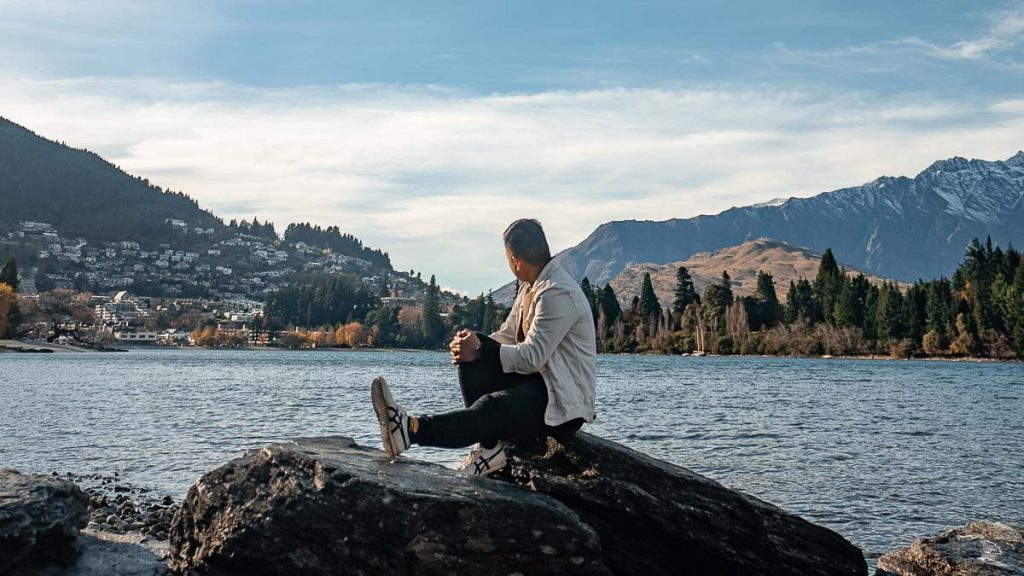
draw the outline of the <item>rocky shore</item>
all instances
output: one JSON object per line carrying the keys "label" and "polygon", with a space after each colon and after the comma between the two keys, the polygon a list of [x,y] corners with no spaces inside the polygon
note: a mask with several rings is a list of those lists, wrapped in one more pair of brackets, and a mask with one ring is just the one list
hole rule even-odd
{"label": "rocky shore", "polygon": [[[508,468],[495,478],[463,478],[448,468],[404,457],[390,463],[384,454],[343,437],[299,439],[254,450],[203,475],[179,506],[169,497],[125,483],[119,475],[65,475],[31,476],[0,469],[0,575],[126,576],[272,574],[742,574],[863,575],[868,571],[862,552],[838,534],[696,474],[594,436],[582,432],[570,441],[514,451]],[[879,558],[876,576],[993,575],[1024,574],[1024,530],[998,523],[976,523],[927,538]]]}
{"label": "rocky shore", "polygon": [[116,472],[114,476],[92,475],[78,475],[67,472],[62,478],[72,482],[84,491],[90,499],[89,516],[87,528],[95,531],[121,535],[134,533],[159,541],[167,541],[171,522],[179,506],[170,495],[160,495],[147,488],[134,486],[126,482]]}

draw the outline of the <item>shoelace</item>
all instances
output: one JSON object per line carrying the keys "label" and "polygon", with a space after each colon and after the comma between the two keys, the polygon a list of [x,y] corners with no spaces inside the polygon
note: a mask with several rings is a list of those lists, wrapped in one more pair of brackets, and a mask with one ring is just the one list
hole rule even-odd
{"label": "shoelace", "polygon": [[403,444],[409,445],[406,439],[407,434],[405,430],[405,422],[406,418],[402,415],[396,407],[391,406],[387,406],[388,412],[388,420],[393,426],[390,433],[400,432],[400,438]]}
{"label": "shoelace", "polygon": [[474,475],[481,475],[483,471],[488,470],[491,468],[490,462],[503,452],[504,448],[502,448],[489,457],[485,457],[481,454],[475,462],[474,460]]}

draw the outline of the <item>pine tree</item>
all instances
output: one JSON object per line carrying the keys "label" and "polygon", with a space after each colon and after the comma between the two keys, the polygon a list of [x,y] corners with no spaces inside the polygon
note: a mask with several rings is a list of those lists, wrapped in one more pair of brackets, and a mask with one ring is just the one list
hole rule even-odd
{"label": "pine tree", "polygon": [[588,278],[585,276],[581,282],[581,288],[590,307],[594,321],[596,326],[598,315],[598,298]]}
{"label": "pine tree", "polygon": [[812,323],[819,321],[819,315],[816,302],[814,298],[813,289],[809,281],[804,278],[800,278],[795,284],[791,282],[789,290],[787,294],[786,315],[787,324],[802,320]]}
{"label": "pine tree", "polygon": [[14,257],[10,257],[6,262],[0,271],[0,284],[5,284],[11,287],[12,291],[17,292],[19,286],[18,279],[17,265]]}
{"label": "pine tree", "polygon": [[421,320],[421,331],[424,343],[428,347],[433,347],[441,337],[444,327],[439,312],[439,290],[434,275],[432,275],[428,284],[425,295]]}
{"label": "pine tree", "polygon": [[759,329],[763,326],[769,328],[774,327],[781,318],[781,307],[778,300],[772,275],[762,271],[758,271],[757,278],[757,285],[753,297],[744,301],[752,304],[746,307],[751,328]]}
{"label": "pine tree", "polygon": [[619,320],[622,315],[622,310],[616,295],[610,283],[608,283],[600,292],[600,309],[606,317],[606,325],[609,329]]}
{"label": "pine tree", "polygon": [[721,280],[722,293],[725,300],[725,305],[727,306],[733,302],[734,296],[732,289],[732,285],[731,278],[727,271],[723,270]]}
{"label": "pine tree", "polygon": [[724,322],[725,313],[731,301],[729,297],[729,293],[724,284],[711,284],[705,288],[701,300],[701,310],[703,317],[708,329],[712,331],[712,334],[719,334],[723,332],[725,327]]}
{"label": "pine tree", "polygon": [[651,321],[656,322],[660,320],[661,312],[661,307],[657,299],[649,273],[644,274],[638,306],[638,312],[642,315],[642,319],[646,322]]}
{"label": "pine tree", "polygon": [[884,282],[879,292],[877,315],[877,337],[880,342],[902,339],[905,334],[904,311],[904,300],[899,288],[895,283]]}
{"label": "pine tree", "polygon": [[689,304],[699,302],[699,297],[696,291],[690,274],[688,270],[685,266],[680,266],[677,271],[676,278],[677,282],[674,292],[674,300],[672,306],[672,310],[677,314],[681,314]]}
{"label": "pine tree", "polygon": [[830,324],[835,324],[834,309],[842,288],[842,279],[845,275],[839,268],[830,248],[827,248],[821,258],[817,274],[813,283],[814,295],[822,312],[822,318]]}

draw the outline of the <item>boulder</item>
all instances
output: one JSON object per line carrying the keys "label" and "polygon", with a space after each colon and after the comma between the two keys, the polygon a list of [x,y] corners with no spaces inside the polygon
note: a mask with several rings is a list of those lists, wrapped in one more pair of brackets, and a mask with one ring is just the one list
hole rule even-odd
{"label": "boulder", "polygon": [[536,492],[553,497],[574,511],[581,520],[596,530],[600,538],[603,562],[616,574],[635,574],[826,575],[866,575],[867,567],[862,551],[833,531],[811,523],[770,504],[726,487],[695,473],[590,434],[580,432],[563,443],[551,438],[539,452],[514,452],[506,477]]}
{"label": "boulder", "polygon": [[917,539],[907,548],[887,553],[878,559],[876,576],[1004,576],[1024,574],[1024,529],[1001,523],[973,522],[960,529],[952,529],[932,537]]}
{"label": "boulder", "polygon": [[301,439],[252,451],[203,476],[189,492],[171,526],[170,568],[177,574],[518,574],[791,574],[866,575],[868,570],[861,551],[833,532],[684,469],[581,432],[563,444],[551,439],[543,450],[514,452],[509,470],[496,478],[464,478],[443,467],[402,457],[390,464],[382,451],[362,447],[343,437]]}
{"label": "boulder", "polygon": [[249,452],[203,476],[189,491],[171,525],[171,570],[180,574],[226,575],[231,574],[496,574],[609,574],[601,560],[597,534],[564,505],[547,496],[535,494],[510,484],[481,478],[467,479],[444,467],[405,458],[389,463],[383,452],[358,446],[349,438],[299,439]]}
{"label": "boulder", "polygon": [[64,566],[74,561],[77,553],[75,543],[80,530],[88,521],[89,497],[73,483],[55,477],[23,475],[13,470],[0,470],[0,574],[9,575],[33,574],[48,566]]}

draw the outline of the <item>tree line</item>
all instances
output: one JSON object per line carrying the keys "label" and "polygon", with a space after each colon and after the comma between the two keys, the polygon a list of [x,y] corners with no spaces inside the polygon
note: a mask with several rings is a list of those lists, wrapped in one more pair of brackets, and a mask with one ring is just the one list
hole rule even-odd
{"label": "tree line", "polygon": [[456,305],[444,316],[440,309],[440,290],[435,277],[431,276],[420,307],[383,305],[379,297],[370,293],[365,286],[340,278],[333,278],[293,285],[270,296],[266,304],[264,327],[281,346],[290,348],[317,347],[394,347],[435,349],[443,347],[459,329],[468,328],[486,333],[495,331],[508,314],[508,309],[495,303],[490,295],[483,295]]}
{"label": "tree line", "polygon": [[306,223],[292,223],[286,228],[283,241],[294,244],[300,242],[316,248],[329,249],[336,253],[368,261],[378,268],[392,269],[389,254],[378,249],[372,249],[364,246],[361,240],[349,233],[342,233],[338,226],[330,226],[323,228]]}
{"label": "tree line", "polygon": [[860,355],[1024,358],[1024,263],[1017,249],[994,247],[990,239],[983,243],[975,239],[966,247],[964,259],[951,277],[917,282],[907,287],[888,281],[873,285],[863,274],[851,275],[838,265],[830,248],[823,252],[815,278],[790,282],[784,303],[779,301],[772,275],[759,270],[753,295],[736,297],[728,273],[723,271],[721,279],[698,294],[687,268],[678,268],[673,302],[664,308],[656,297],[649,274],[645,274],[640,292],[624,310],[611,286],[597,287],[584,278],[580,285],[591,303],[600,352],[628,352],[799,355]]}

